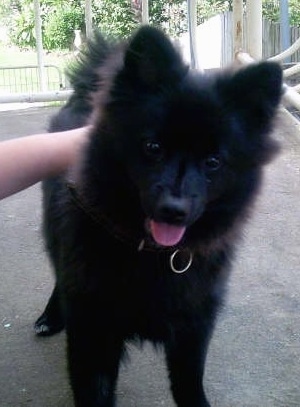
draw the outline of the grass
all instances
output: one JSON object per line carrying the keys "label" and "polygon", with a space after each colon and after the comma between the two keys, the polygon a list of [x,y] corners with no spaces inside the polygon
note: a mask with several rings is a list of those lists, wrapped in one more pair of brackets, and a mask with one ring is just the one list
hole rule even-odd
{"label": "grass", "polygon": [[[33,51],[21,51],[16,48],[6,47],[0,47],[0,93],[20,92],[24,93],[29,92],[35,92],[39,90],[39,85],[38,72],[37,68],[22,68],[22,66],[37,66],[37,54]],[[65,85],[64,69],[72,57],[72,53],[64,52],[59,53],[50,53],[44,55],[44,65],[55,65],[58,69],[53,67],[45,68],[45,77],[48,90],[58,90]],[[3,69],[9,67],[21,67],[17,69]]]}

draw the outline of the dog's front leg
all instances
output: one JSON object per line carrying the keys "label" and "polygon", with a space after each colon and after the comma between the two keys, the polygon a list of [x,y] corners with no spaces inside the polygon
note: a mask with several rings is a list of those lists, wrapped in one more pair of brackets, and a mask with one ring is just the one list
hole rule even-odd
{"label": "dog's front leg", "polygon": [[123,353],[123,340],[116,334],[111,332],[107,326],[95,327],[96,319],[92,323],[91,315],[85,313],[81,315],[89,316],[79,323],[78,313],[74,326],[67,325],[68,359],[69,374],[76,407],[113,407],[115,404],[115,389],[119,368],[120,361]]}
{"label": "dog's front leg", "polygon": [[59,289],[56,284],[47,305],[44,311],[36,321],[34,325],[34,329],[37,336],[50,336],[61,331],[64,327],[64,320],[60,300],[59,293]]}
{"label": "dog's front leg", "polygon": [[189,329],[188,332],[179,332],[175,333],[170,341],[165,344],[166,357],[171,383],[171,388],[174,399],[178,407],[209,407],[210,405],[206,398],[203,386],[203,380],[205,361],[210,334],[210,330],[202,326],[202,331],[197,332]]}

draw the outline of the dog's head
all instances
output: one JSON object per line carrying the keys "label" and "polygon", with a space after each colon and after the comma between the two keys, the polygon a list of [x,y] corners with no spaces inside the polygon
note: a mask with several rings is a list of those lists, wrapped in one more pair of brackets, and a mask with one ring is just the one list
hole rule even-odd
{"label": "dog's head", "polygon": [[148,230],[156,243],[163,246],[172,246],[177,244],[197,226],[198,234],[216,233],[214,219],[218,218],[218,227],[223,224],[225,229],[250,201],[259,184],[260,168],[272,158],[276,146],[269,136],[272,121],[280,101],[282,74],[280,67],[274,63],[263,62],[240,70],[234,73],[218,73],[212,76],[191,70],[187,67],[171,42],[159,30],[143,26],[133,37],[125,50],[123,63],[113,80],[101,120],[106,133],[113,139],[114,149],[125,173],[135,187],[138,194]]}

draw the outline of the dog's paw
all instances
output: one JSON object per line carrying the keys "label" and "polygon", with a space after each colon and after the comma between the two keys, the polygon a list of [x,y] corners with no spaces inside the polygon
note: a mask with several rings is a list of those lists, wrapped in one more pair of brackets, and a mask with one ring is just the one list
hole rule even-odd
{"label": "dog's paw", "polygon": [[34,325],[34,330],[36,335],[39,336],[51,336],[63,330],[64,328],[64,323],[61,321],[52,321],[44,314],[42,314],[37,320]]}

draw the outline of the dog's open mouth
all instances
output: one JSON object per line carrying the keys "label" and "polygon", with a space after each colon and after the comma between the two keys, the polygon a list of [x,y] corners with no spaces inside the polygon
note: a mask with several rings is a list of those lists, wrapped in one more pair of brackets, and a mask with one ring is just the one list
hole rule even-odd
{"label": "dog's open mouth", "polygon": [[156,243],[162,246],[173,246],[179,243],[183,236],[185,232],[186,228],[185,226],[179,226],[161,222],[157,222],[153,220],[149,220],[149,226],[150,232],[152,237]]}

